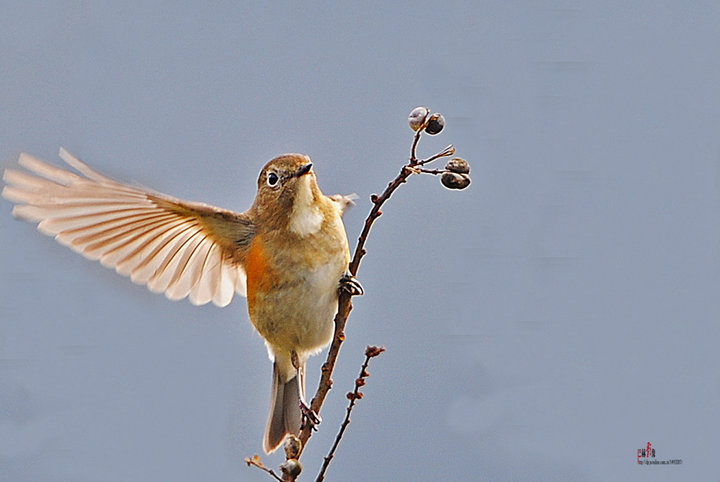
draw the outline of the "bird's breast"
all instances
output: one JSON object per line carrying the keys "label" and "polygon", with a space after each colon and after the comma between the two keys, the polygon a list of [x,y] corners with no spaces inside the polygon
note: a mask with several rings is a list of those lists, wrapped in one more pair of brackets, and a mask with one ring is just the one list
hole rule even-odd
{"label": "bird's breast", "polygon": [[259,233],[254,237],[248,249],[246,263],[248,309],[252,323],[269,344],[280,349],[313,352],[327,344],[332,336],[332,321],[337,309],[337,291],[339,280],[347,268],[349,259],[347,239],[341,222],[324,225],[318,233],[303,237],[294,236],[287,232]]}

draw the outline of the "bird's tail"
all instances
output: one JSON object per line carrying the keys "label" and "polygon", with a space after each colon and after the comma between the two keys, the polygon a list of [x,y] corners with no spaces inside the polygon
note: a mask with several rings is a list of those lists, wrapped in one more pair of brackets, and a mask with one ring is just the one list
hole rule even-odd
{"label": "bird's tail", "polygon": [[[273,365],[273,380],[270,409],[263,443],[265,452],[270,453],[277,449],[282,443],[287,434],[298,434],[300,430],[302,415],[299,404],[300,398],[299,386],[297,376],[293,375],[290,379],[284,381],[276,360]],[[304,374],[304,365],[300,371]]]}

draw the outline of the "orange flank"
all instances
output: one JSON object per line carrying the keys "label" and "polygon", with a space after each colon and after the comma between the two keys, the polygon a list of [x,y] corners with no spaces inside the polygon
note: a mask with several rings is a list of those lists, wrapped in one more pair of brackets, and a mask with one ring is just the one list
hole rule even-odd
{"label": "orange flank", "polygon": [[268,266],[263,243],[259,235],[254,237],[249,247],[247,252],[245,269],[247,278],[247,297],[249,306],[253,306],[258,288],[264,291],[263,282],[267,280],[267,272]]}

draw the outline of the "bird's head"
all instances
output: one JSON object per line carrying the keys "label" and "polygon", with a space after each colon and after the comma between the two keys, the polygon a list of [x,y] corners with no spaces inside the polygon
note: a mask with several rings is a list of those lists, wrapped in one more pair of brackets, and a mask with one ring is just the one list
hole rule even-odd
{"label": "bird's head", "polygon": [[265,165],[258,178],[258,189],[253,209],[262,222],[274,227],[285,226],[301,235],[311,234],[314,230],[319,229],[318,223],[323,222],[319,217],[323,195],[318,186],[310,158],[305,155],[292,153],[280,156],[273,159]]}

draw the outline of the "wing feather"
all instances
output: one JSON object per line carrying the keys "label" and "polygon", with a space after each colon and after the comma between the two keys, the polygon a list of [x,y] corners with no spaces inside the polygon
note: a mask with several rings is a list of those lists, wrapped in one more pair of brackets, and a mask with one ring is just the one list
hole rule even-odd
{"label": "wing feather", "polygon": [[97,172],[62,148],[59,155],[77,173],[49,164],[23,152],[17,162],[24,170],[6,168],[3,178],[6,184],[1,195],[14,203],[13,216],[38,224],[37,229],[90,259],[97,260],[139,284],[146,284],[151,291],[164,293],[170,299],[188,298],[194,304],[214,303],[222,307],[231,302],[234,293],[245,294],[245,249],[254,235],[254,225],[246,213],[241,214],[204,204],[184,201],[119,182]]}
{"label": "wing feather", "polygon": [[221,275],[219,270],[220,264],[220,257],[217,246],[213,245],[210,249],[204,262],[200,280],[193,289],[190,294],[190,301],[199,305],[207,303],[213,300],[219,284],[219,279]]}
{"label": "wing feather", "polygon": [[167,250],[163,257],[162,262],[157,266],[148,283],[148,287],[153,291],[162,292],[167,292],[173,282],[173,275],[178,267],[180,259],[179,253],[187,248],[187,246],[198,232],[190,225],[183,228],[182,233],[167,243]]}
{"label": "wing feather", "polygon": [[203,246],[207,244],[207,240],[205,236],[201,234],[193,237],[188,248],[184,250],[182,254],[168,289],[168,297],[171,299],[181,299],[189,295],[190,291],[199,278],[201,263],[197,262],[197,257],[202,251]]}

